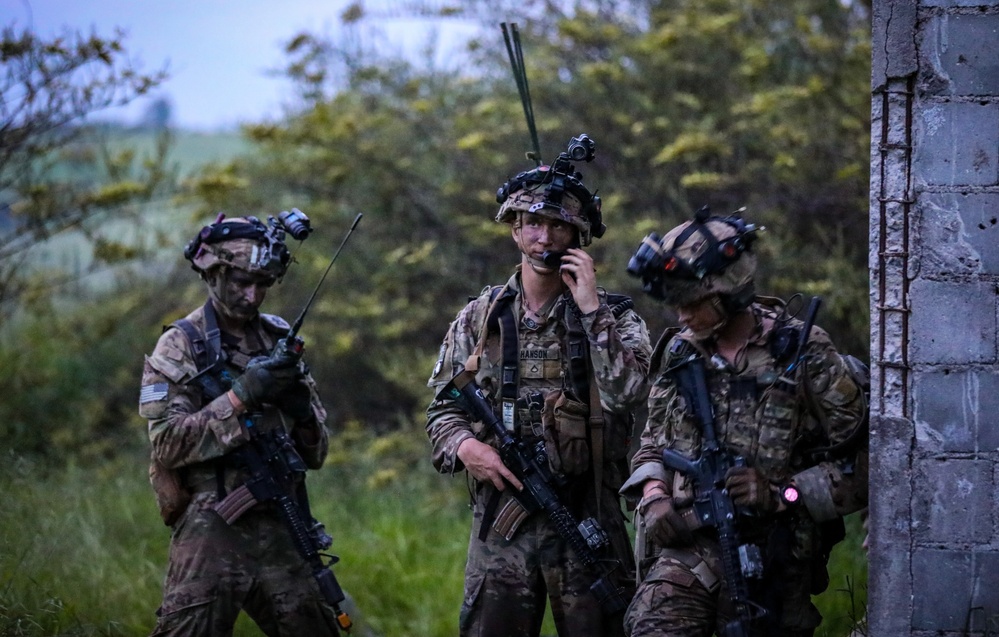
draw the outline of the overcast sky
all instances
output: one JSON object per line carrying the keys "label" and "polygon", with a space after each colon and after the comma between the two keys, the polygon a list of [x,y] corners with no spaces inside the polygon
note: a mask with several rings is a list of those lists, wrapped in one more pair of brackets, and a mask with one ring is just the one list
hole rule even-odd
{"label": "overcast sky", "polygon": [[[112,36],[115,26],[126,30],[126,50],[149,72],[166,65],[171,78],[161,88],[173,105],[173,123],[185,129],[208,130],[231,127],[242,121],[256,121],[279,116],[288,100],[289,85],[279,78],[266,75],[269,69],[279,68],[286,60],[281,47],[294,35],[304,30],[316,33],[335,33],[340,27],[340,16],[350,0],[0,0],[0,17],[4,26],[28,27],[43,36],[61,33],[65,27],[86,32],[95,27],[99,35]],[[475,28],[473,24],[450,19],[444,23],[395,19],[405,1],[367,0],[364,5],[381,16],[360,32],[365,39],[371,33],[372,42],[389,42],[416,50],[431,29],[440,29],[441,48],[455,46]],[[149,103],[141,102],[121,113],[122,118],[133,123]]]}

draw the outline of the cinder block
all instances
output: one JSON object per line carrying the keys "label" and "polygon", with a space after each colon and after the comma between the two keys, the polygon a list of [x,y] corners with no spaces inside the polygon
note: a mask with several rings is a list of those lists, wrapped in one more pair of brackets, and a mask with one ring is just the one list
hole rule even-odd
{"label": "cinder block", "polygon": [[990,452],[999,450],[999,424],[994,416],[999,413],[999,371],[978,369],[959,370],[936,369],[928,372],[917,372],[913,374],[913,392],[914,414],[921,451],[938,452]]}
{"label": "cinder block", "polygon": [[964,629],[966,619],[972,606],[972,557],[969,551],[926,549],[918,549],[913,552],[912,566],[913,574],[913,605],[912,627],[918,630],[937,631],[956,631]]}
{"label": "cinder block", "polygon": [[995,629],[999,622],[999,551],[982,551],[972,552],[972,573],[973,577],[972,608],[976,610],[971,613],[969,629],[973,631],[988,631],[982,634],[994,634]]}
{"label": "cinder block", "polygon": [[917,461],[913,478],[912,501],[912,521],[916,542],[957,546],[966,543],[989,543],[993,533],[993,519],[991,503],[995,492],[992,483],[992,463],[986,460],[951,459],[946,460],[928,459]]}
{"label": "cinder block", "polygon": [[999,274],[999,193],[921,193],[919,200],[919,223],[921,272],[928,276],[963,273],[993,275]]}
{"label": "cinder block", "polygon": [[917,279],[910,286],[909,303],[912,310],[909,326],[912,337],[909,346],[910,362],[932,364],[992,363],[996,358],[996,292],[994,284],[981,282],[968,283]]}
{"label": "cinder block", "polygon": [[925,105],[917,112],[914,127],[913,173],[917,181],[932,185],[960,186],[964,185],[981,186],[995,185],[999,180],[999,100],[994,103],[940,102]]}
{"label": "cinder block", "polygon": [[[920,84],[920,92],[931,95],[999,96],[999,49],[996,45],[999,40],[999,13],[956,14],[933,15],[925,21],[921,38],[920,76],[925,79]],[[937,6],[979,6],[982,2],[970,0],[965,4],[951,1]],[[934,6],[931,2],[923,4]]]}

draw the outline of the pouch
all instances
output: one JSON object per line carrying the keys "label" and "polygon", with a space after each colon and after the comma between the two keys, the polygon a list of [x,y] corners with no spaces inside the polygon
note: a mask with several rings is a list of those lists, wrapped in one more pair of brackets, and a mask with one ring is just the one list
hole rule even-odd
{"label": "pouch", "polygon": [[161,517],[166,525],[172,527],[183,514],[192,499],[192,494],[183,484],[179,472],[163,465],[151,456],[149,471],[149,476]]}
{"label": "pouch", "polygon": [[757,463],[766,470],[778,470],[785,466],[789,456],[796,417],[797,398],[793,393],[776,387],[771,387],[764,394],[762,411],[759,417],[759,449]]}
{"label": "pouch", "polygon": [[542,415],[545,443],[553,473],[565,475],[578,475],[584,473],[590,468],[591,459],[588,437],[588,423],[589,409],[588,405],[571,398],[563,391],[553,391],[546,396]]}

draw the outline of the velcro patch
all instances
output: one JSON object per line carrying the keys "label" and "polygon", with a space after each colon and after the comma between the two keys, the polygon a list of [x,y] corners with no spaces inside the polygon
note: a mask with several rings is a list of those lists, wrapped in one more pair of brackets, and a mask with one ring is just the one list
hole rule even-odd
{"label": "velcro patch", "polygon": [[153,383],[155,384],[145,385],[141,388],[139,401],[140,405],[165,399],[168,394],[168,383]]}

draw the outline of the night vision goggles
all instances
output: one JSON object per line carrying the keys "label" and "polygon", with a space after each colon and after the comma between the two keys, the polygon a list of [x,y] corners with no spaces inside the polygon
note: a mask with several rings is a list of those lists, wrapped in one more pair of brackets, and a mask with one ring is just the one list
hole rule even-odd
{"label": "night vision goggles", "polygon": [[[602,237],[607,227],[602,223],[601,200],[582,183],[582,175],[572,163],[582,161],[591,162],[595,155],[595,142],[584,133],[571,139],[567,147],[550,165],[541,165],[533,169],[521,172],[506,182],[497,190],[496,201],[502,205],[497,221],[512,221],[512,214],[518,210],[561,218],[579,228],[582,245],[587,245],[592,237]],[[535,194],[522,208],[516,200],[516,194],[523,191]]]}
{"label": "night vision goggles", "polygon": [[[642,280],[644,291],[655,299],[670,301],[677,295],[670,288],[677,288],[680,294],[687,296],[703,283],[722,274],[746,252],[750,249],[760,228],[741,219],[742,208],[727,217],[710,216],[709,208],[705,206],[697,211],[693,220],[675,229],[662,238],[656,233],[648,234],[628,263],[627,273]],[[711,232],[709,224],[717,229],[721,226],[720,232]],[[718,288],[719,294],[730,291]]]}
{"label": "night vision goggles", "polygon": [[264,274],[278,279],[283,276],[292,258],[286,244],[286,234],[297,240],[305,240],[313,230],[307,216],[295,207],[290,211],[282,211],[277,217],[269,216],[266,224],[254,216],[239,217],[227,220],[221,212],[213,223],[202,228],[196,237],[185,246],[184,254],[197,272],[204,272],[216,265],[226,265],[252,272]]}

